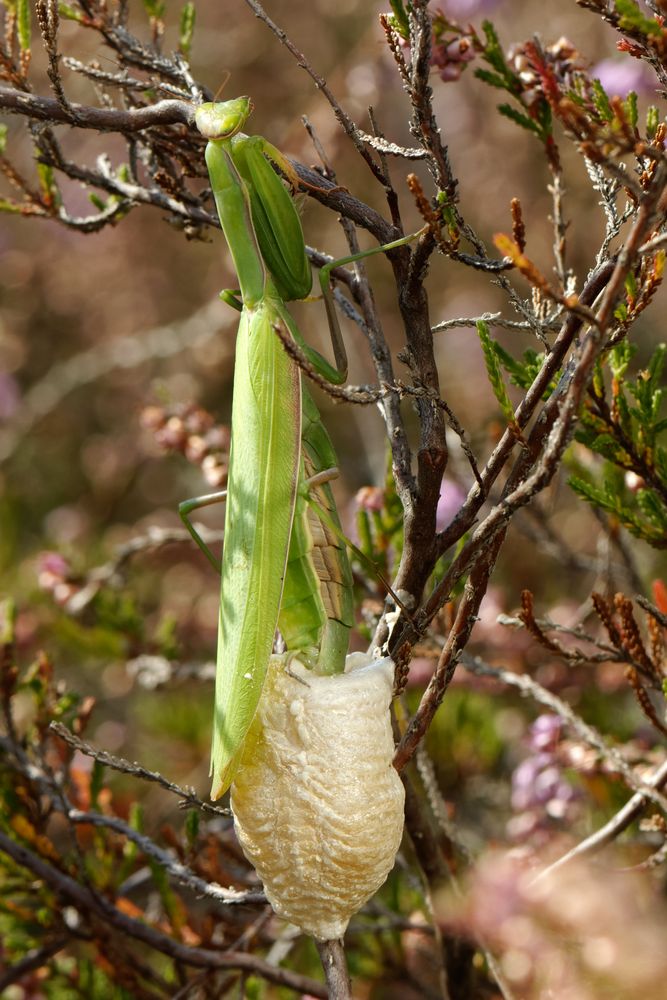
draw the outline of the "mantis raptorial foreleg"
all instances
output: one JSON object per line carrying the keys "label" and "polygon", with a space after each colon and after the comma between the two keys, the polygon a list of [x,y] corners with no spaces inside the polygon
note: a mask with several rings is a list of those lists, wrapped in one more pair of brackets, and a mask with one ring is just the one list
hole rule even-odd
{"label": "mantis raptorial foreleg", "polygon": [[[262,257],[280,296],[284,302],[307,298],[311,290],[312,280],[310,266],[306,253],[300,221],[292,200],[272,165],[276,166],[288,180],[293,190],[297,190],[299,178],[288,159],[263,137],[236,133],[229,139],[229,148],[235,167],[245,183],[249,195],[251,220]],[[334,368],[306,343],[297,328],[295,339],[317,371],[333,384],[340,385],[347,379],[347,355],[330,287],[331,273],[335,269],[371,256],[404,246],[426,231],[426,227],[419,231],[378,246],[333,260],[319,270],[319,282],[325,305],[335,362]],[[240,114],[249,115],[252,105],[248,98],[240,98],[228,104],[240,107]],[[220,297],[240,311],[241,306],[235,292],[224,290]],[[205,105],[211,118],[220,112],[215,111],[224,105]]]}

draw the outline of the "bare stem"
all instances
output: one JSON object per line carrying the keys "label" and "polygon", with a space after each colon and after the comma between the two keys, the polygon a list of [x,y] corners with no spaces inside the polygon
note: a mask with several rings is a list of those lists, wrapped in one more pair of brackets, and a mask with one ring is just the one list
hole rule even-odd
{"label": "bare stem", "polygon": [[13,114],[21,115],[40,121],[58,124],[67,124],[100,131],[135,132],[154,126],[182,124],[194,126],[195,105],[178,100],[165,100],[146,107],[127,109],[89,106],[75,103],[64,104],[56,98],[33,95],[0,85],[0,110]]}
{"label": "bare stem", "polygon": [[344,946],[342,940],[331,940],[323,942],[317,942],[317,947],[325,974],[329,1000],[351,1000],[351,985],[347,968]]}

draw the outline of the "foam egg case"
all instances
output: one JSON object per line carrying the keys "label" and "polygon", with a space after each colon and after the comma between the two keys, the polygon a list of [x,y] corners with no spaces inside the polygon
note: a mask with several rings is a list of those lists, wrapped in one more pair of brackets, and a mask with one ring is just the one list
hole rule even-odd
{"label": "foam egg case", "polygon": [[389,710],[393,685],[393,662],[389,659],[375,659],[361,652],[348,655],[344,673],[330,676],[314,675],[297,660],[273,657],[257,714],[230,796],[237,836],[246,856],[256,869],[274,911],[320,941],[341,938],[350,919],[382,885],[393,866],[402,835],[404,815],[404,788],[392,764],[394,747]]}

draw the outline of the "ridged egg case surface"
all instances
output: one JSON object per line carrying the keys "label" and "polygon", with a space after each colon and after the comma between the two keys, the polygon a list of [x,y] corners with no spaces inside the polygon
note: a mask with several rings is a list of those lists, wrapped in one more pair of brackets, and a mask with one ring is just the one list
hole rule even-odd
{"label": "ridged egg case surface", "polygon": [[231,801],[239,842],[262,880],[268,898],[276,912],[321,941],[342,937],[351,916],[378,890],[392,868],[403,830],[404,789],[392,763],[394,748],[389,710],[393,683],[393,665],[390,659],[374,660],[364,654],[350,654],[344,675],[316,676],[293,659],[287,667],[276,657],[272,661],[253,732],[232,790]]}

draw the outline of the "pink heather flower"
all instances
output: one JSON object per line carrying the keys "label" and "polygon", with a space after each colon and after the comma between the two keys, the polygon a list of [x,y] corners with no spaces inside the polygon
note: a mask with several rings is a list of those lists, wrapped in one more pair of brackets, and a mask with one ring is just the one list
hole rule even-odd
{"label": "pink heather flower", "polygon": [[626,57],[622,59],[610,58],[603,60],[593,67],[590,72],[591,77],[599,79],[605,91],[611,96],[626,97],[631,90],[641,94],[654,94],[657,86],[656,80],[647,65],[639,60]]}
{"label": "pink heather flower", "polygon": [[441,5],[447,16],[455,20],[466,21],[482,13],[486,13],[498,6],[501,0],[445,0]]}
{"label": "pink heather flower", "polygon": [[437,507],[436,514],[436,530],[441,531],[449,525],[460,508],[464,500],[466,495],[461,487],[451,479],[445,478],[442,483],[440,496]]}
{"label": "pink heather flower", "polygon": [[474,50],[470,38],[462,37],[449,43],[445,49],[445,53],[448,59],[458,61],[472,61],[475,56]]}
{"label": "pink heather flower", "polygon": [[437,44],[432,47],[431,62],[439,71],[440,78],[445,82],[450,82],[460,77],[466,63],[472,61],[476,55],[473,45],[469,38],[462,36],[441,44]]}
{"label": "pink heather flower", "polygon": [[462,63],[450,63],[439,70],[440,79],[444,82],[454,82],[459,79],[462,73],[463,67]]}
{"label": "pink heather flower", "polygon": [[[545,782],[542,776],[552,768],[552,757],[547,754],[538,754],[521,762],[512,774],[512,782],[511,804],[515,811],[522,811],[538,805],[543,805],[550,797],[548,786],[549,782]],[[540,791],[536,787],[536,783],[542,778]],[[555,783],[551,782],[553,788]]]}
{"label": "pink heather flower", "polygon": [[[515,850],[507,854],[490,853],[477,860],[464,895],[455,899],[442,893],[433,900],[438,923],[474,938],[483,936],[509,982],[511,994],[526,1000],[596,1000],[603,997],[615,1000],[663,1000],[667,962],[664,943],[667,914],[659,889],[647,882],[647,872],[620,877],[615,869],[589,866],[579,859],[536,880],[539,869],[530,859],[535,857],[534,851]],[[540,866],[553,859],[544,856]]]}
{"label": "pink heather flower", "polygon": [[378,513],[383,510],[385,501],[384,492],[381,488],[372,486],[364,486],[358,490],[355,496],[356,507],[369,513]]}
{"label": "pink heather flower", "polygon": [[540,813],[543,808],[552,819],[561,819],[568,813],[568,809],[577,797],[575,789],[565,779],[560,768],[548,754],[540,754],[525,760],[514,771],[512,778],[511,805],[516,812],[532,811]]}
{"label": "pink heather flower", "polygon": [[67,579],[72,571],[68,561],[57,552],[44,552],[39,556],[38,571],[38,586],[43,590],[50,593],[58,605],[65,606],[78,590],[78,586]]}
{"label": "pink heather flower", "polygon": [[537,717],[530,730],[529,745],[533,751],[533,755],[522,761],[513,772],[512,781],[511,804],[515,814],[506,827],[509,836],[516,840],[537,836],[542,832],[545,836],[548,829],[547,819],[559,821],[574,818],[577,807],[578,794],[566,779],[559,759],[556,755],[561,735],[562,723],[559,717],[550,713]]}
{"label": "pink heather flower", "polygon": [[532,724],[530,728],[529,745],[536,752],[553,751],[556,747],[561,737],[562,731],[562,721],[559,716],[552,714],[542,714]]}
{"label": "pink heather flower", "polygon": [[68,562],[63,556],[56,552],[47,552],[40,553],[39,560],[39,578],[40,586],[47,590],[55,582],[59,582],[67,578],[70,572],[70,567]]}

